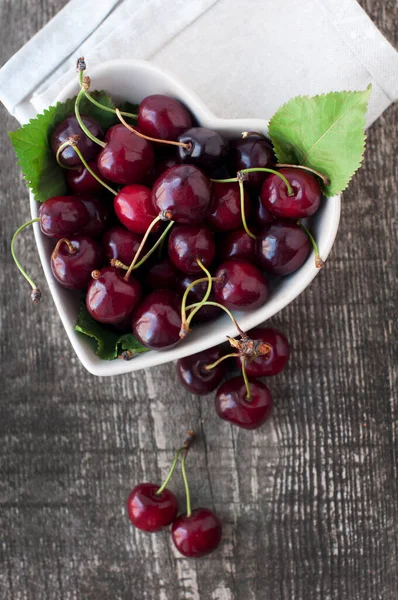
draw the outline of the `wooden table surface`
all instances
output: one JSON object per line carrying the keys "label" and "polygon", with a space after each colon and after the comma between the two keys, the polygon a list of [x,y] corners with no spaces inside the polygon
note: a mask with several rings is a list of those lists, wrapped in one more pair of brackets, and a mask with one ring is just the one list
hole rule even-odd
{"label": "wooden table surface", "polygon": [[[370,128],[365,164],[344,196],[341,227],[328,264],[305,292],[271,322],[288,333],[294,352],[288,370],[270,383],[275,399],[274,417],[258,433],[234,429],[215,417],[212,396],[198,399],[177,386],[174,364],[111,379],[94,378],[80,365],[65,336],[36,256],[32,232],[19,237],[18,253],[44,291],[41,306],[31,307],[27,287],[12,262],[9,245],[13,231],[29,217],[27,194],[6,132],[18,126],[2,106],[0,180],[3,216],[0,222],[1,279],[0,526],[0,600],[394,600],[398,599],[397,440],[397,262],[398,108],[395,104]],[[197,430],[199,438],[191,456],[190,481],[194,502],[216,510],[225,525],[222,547],[213,556],[192,562],[180,557],[172,549],[167,531],[153,536],[134,530],[127,521],[124,505],[131,486],[143,480],[159,480],[165,475],[174,447],[189,426]],[[1,63],[3,63],[65,4],[65,0],[0,0]],[[387,38],[398,46],[398,9],[396,0],[360,0]],[[178,480],[172,486],[183,499],[183,488]]]}

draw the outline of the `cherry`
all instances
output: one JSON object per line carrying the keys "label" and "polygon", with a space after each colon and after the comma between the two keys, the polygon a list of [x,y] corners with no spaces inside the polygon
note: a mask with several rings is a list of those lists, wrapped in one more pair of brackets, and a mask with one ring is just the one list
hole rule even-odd
{"label": "cherry", "polygon": [[[272,144],[261,136],[254,134],[231,143],[228,158],[229,167],[233,174],[243,169],[257,167],[260,168],[273,168],[276,162]],[[260,191],[263,182],[267,174],[262,172],[248,174],[248,178],[245,184],[255,191]]]}
{"label": "cherry", "polygon": [[77,196],[87,209],[89,213],[89,222],[84,228],[79,231],[79,235],[87,235],[95,238],[102,234],[108,224],[109,216],[109,211],[107,207],[104,203],[97,199],[85,196],[81,196]]}
{"label": "cherry", "polygon": [[211,200],[211,185],[210,181],[202,171],[193,165],[178,165],[169,169],[158,178],[154,185],[152,192],[152,201],[156,212],[169,213],[171,220],[184,224],[189,224],[196,225],[202,222],[207,216],[210,210]]}
{"label": "cherry", "polygon": [[[268,353],[251,360],[245,360],[245,366],[246,374],[250,377],[254,377],[271,376],[279,374],[286,366],[290,355],[290,348],[288,340],[283,333],[276,329],[264,327],[258,327],[248,332],[248,336],[255,341],[259,340],[269,345],[270,349]],[[241,358],[237,357],[236,361],[239,368],[241,368]]]}
{"label": "cherry", "polygon": [[138,304],[141,296],[141,284],[132,277],[127,281],[114,269],[110,267],[106,267],[99,271],[94,271],[92,280],[87,290],[86,301],[87,310],[93,318],[99,322],[113,324],[125,321],[132,313]]}
{"label": "cherry", "polygon": [[226,370],[224,361],[208,371],[205,367],[217,361],[221,356],[221,351],[220,347],[215,347],[178,360],[176,368],[179,380],[186,389],[192,393],[200,395],[204,395],[216,389],[224,376]]}
{"label": "cherry", "polygon": [[239,259],[230,259],[219,266],[215,273],[216,280],[213,287],[216,300],[227,308],[233,310],[252,310],[258,308],[264,304],[268,297],[268,286],[265,277],[258,268],[246,261]]}
{"label": "cherry", "polygon": [[163,140],[169,140],[173,141],[177,140],[178,136],[192,126],[192,119],[189,112],[182,103],[175,99],[164,95],[156,94],[148,96],[141,101],[138,111],[138,129],[147,136]]}
{"label": "cherry", "polygon": [[[50,143],[52,151],[56,154],[60,146],[72,136],[79,135],[78,147],[83,156],[86,161],[90,161],[96,157],[100,150],[100,146],[91,140],[83,131],[74,115],[70,115],[58,125],[52,134]],[[71,146],[67,146],[60,152],[60,160],[64,166],[81,166],[81,160]],[[96,137],[102,140],[104,135],[102,130],[98,122],[90,117],[81,115],[83,122],[90,132]]]}
{"label": "cherry", "polygon": [[197,508],[191,512],[190,517],[186,514],[181,515],[174,521],[171,529],[172,539],[176,547],[183,556],[194,558],[200,557],[210,553],[216,549],[221,541],[222,531],[222,525],[218,518],[213,512],[206,508]]}
{"label": "cherry", "polygon": [[73,290],[83,290],[87,287],[91,280],[91,275],[92,271],[101,267],[103,262],[103,251],[100,245],[88,236],[81,235],[72,238],[59,240],[52,254],[50,263],[52,272],[54,277],[62,287]]}
{"label": "cherry", "polygon": [[104,248],[106,258],[110,261],[113,259],[117,259],[128,266],[131,263],[140,245],[143,236],[132,232],[121,226],[114,226],[105,232],[102,239],[102,244]]}
{"label": "cherry", "polygon": [[[238,183],[212,183],[212,207],[211,212],[207,218],[207,222],[215,231],[228,231],[236,229],[242,226],[242,218],[241,209],[240,192]],[[244,207],[246,218],[250,212],[250,199],[246,192],[244,194]]]}
{"label": "cherry", "polygon": [[276,219],[264,206],[262,202],[260,197],[257,197],[252,200],[251,205],[251,221],[253,228],[256,232],[261,230],[262,226],[266,225]]}
{"label": "cherry", "polygon": [[[81,165],[75,169],[68,170],[66,174],[67,185],[73,192],[85,195],[92,194],[103,191],[103,185],[96,179],[92,175],[83,165]],[[102,177],[96,162],[95,160],[88,162],[88,166],[98,177]]]}
{"label": "cherry", "polygon": [[247,400],[247,391],[243,376],[238,376],[230,379],[223,383],[218,390],[216,395],[215,404],[216,411],[219,417],[236,425],[245,429],[255,429],[261,426],[269,417],[272,409],[272,397],[270,391],[261,381],[253,379],[249,379],[251,398]]}
{"label": "cherry", "polygon": [[[212,306],[204,305],[196,314],[194,318],[197,322],[205,322],[213,320],[219,316],[222,309],[216,306]],[[204,298],[208,285],[207,281],[202,281],[192,287],[190,290],[187,304],[192,304],[200,302]],[[176,289],[178,293],[182,296],[189,285],[199,278],[197,274],[183,274],[178,278]],[[215,301],[216,299],[212,290],[208,301]]]}
{"label": "cherry", "polygon": [[261,191],[261,201],[264,207],[275,217],[297,219],[311,216],[318,210],[321,199],[321,187],[319,182],[315,175],[303,170],[291,168],[281,168],[279,171],[288,181],[295,195],[289,196],[287,188],[283,180],[275,174],[270,174],[264,181]]}
{"label": "cherry", "polygon": [[148,288],[153,290],[160,289],[170,289],[175,290],[179,274],[172,262],[168,258],[164,258],[149,268],[145,276],[145,283]]}
{"label": "cherry", "polygon": [[231,231],[219,242],[218,251],[220,258],[224,261],[230,259],[241,259],[253,263],[255,258],[255,240],[247,234],[244,228]]}
{"label": "cherry", "polygon": [[270,273],[276,275],[286,275],[295,271],[305,262],[311,251],[311,243],[306,233],[295,223],[279,220],[275,221],[264,227],[256,242],[256,259],[260,266]]}
{"label": "cherry", "polygon": [[221,165],[225,161],[228,145],[226,141],[218,132],[202,127],[193,127],[178,137],[178,141],[189,145],[187,146],[179,146],[178,151],[181,162],[195,165],[204,169],[213,169]]}
{"label": "cherry", "polygon": [[174,291],[168,290],[156,290],[147,295],[133,314],[132,321],[133,332],[136,338],[145,346],[151,349],[158,350],[165,349],[174,346],[179,340],[179,334],[181,326],[181,302],[179,297]]}
{"label": "cherry", "polygon": [[[123,187],[115,197],[114,202],[114,210],[120,222],[132,232],[145,234],[149,226],[157,215],[152,203],[152,193],[150,189],[142,185],[134,184]],[[162,224],[159,222],[153,227],[152,232],[157,232]]]}
{"label": "cherry", "polygon": [[159,494],[155,493],[161,488],[157,485],[152,483],[141,483],[132,490],[128,498],[127,505],[128,516],[132,524],[139,529],[148,532],[157,532],[171,524],[176,519],[178,510],[178,504],[177,499],[173,493],[166,488]]}
{"label": "cherry", "polygon": [[88,210],[78,196],[55,196],[50,198],[40,205],[39,211],[40,227],[42,233],[49,237],[60,239],[64,237],[68,237],[78,233],[88,225],[90,216]]}
{"label": "cherry", "polygon": [[215,244],[212,233],[207,227],[203,226],[176,225],[172,230],[168,242],[168,249],[169,257],[172,262],[179,270],[189,274],[204,272],[197,262],[199,259],[205,267],[209,267],[214,259],[215,253]]}
{"label": "cherry", "polygon": [[97,160],[97,165],[102,176],[110,181],[124,185],[143,182],[150,173],[154,166],[154,153],[153,148],[150,142],[136,135],[130,131],[121,123],[110,128],[107,132],[105,138],[106,146],[99,154]]}

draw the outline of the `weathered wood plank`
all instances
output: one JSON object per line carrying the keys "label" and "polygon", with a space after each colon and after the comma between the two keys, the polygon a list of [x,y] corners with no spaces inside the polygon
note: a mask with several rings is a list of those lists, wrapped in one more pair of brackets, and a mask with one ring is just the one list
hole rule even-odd
{"label": "weathered wood plank", "polygon": [[[261,432],[236,431],[214,417],[212,398],[192,398],[177,385],[173,365],[165,365],[145,373],[109,379],[93,378],[82,369],[64,336],[54,306],[45,292],[41,308],[32,308],[25,286],[17,275],[8,249],[12,232],[28,215],[27,195],[6,134],[16,123],[2,110],[0,180],[3,216],[0,222],[1,252],[1,327],[0,362],[2,373],[0,416],[0,600],[131,600],[186,600],[190,599],[237,600],[395,600],[398,596],[397,551],[397,378],[397,258],[396,241],[398,166],[397,137],[398,106],[392,106],[369,132],[366,162],[344,198],[341,230],[327,266],[301,297],[271,321],[288,333],[295,351],[287,373],[270,381],[276,406],[273,418]],[[194,501],[215,508],[224,521],[225,533],[221,550],[207,559],[191,562],[175,555],[166,532],[152,537],[129,528],[123,507],[131,485],[143,479],[158,479],[166,473],[174,445],[189,426],[201,434],[192,454],[190,479]],[[2,63],[65,4],[65,0],[0,1]],[[398,46],[398,10],[395,0],[364,0],[360,1],[390,40]],[[34,279],[43,282],[31,234],[27,233],[18,244],[21,260],[29,265]],[[182,500],[181,482],[172,485]]]}

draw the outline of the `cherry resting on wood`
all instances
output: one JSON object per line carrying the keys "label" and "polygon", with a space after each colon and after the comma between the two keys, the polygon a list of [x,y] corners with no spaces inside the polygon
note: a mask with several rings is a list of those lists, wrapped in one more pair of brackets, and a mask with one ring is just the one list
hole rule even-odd
{"label": "cherry resting on wood", "polygon": [[129,518],[132,524],[139,529],[148,532],[157,532],[171,524],[177,518],[178,506],[177,498],[169,489],[165,488],[160,494],[155,494],[161,487],[152,483],[141,483],[132,490],[127,501],[127,509]]}
{"label": "cherry resting on wood", "polygon": [[213,512],[206,508],[198,508],[193,510],[189,517],[185,514],[179,516],[173,523],[171,530],[173,542],[180,553],[187,557],[196,558],[209,554],[217,548],[221,540],[222,532],[222,526],[220,520]]}
{"label": "cherry resting on wood", "polygon": [[226,370],[225,363],[222,362],[210,370],[206,370],[205,366],[210,365],[218,360],[221,356],[221,348],[218,346],[178,360],[176,368],[179,380],[185,388],[193,394],[204,395],[209,393],[217,388],[225,374]]}

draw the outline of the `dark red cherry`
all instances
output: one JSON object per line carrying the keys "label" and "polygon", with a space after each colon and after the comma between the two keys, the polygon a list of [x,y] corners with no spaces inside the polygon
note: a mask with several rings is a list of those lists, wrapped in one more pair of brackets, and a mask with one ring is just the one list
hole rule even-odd
{"label": "dark red cherry", "polygon": [[[270,350],[267,354],[250,361],[246,361],[246,372],[248,376],[253,377],[271,376],[279,374],[286,366],[290,355],[290,348],[288,340],[283,333],[273,328],[259,327],[248,332],[248,336],[253,340],[258,340],[269,344]],[[236,360],[239,368],[241,368],[241,360],[238,356]]]}
{"label": "dark red cherry", "polygon": [[[211,212],[207,219],[207,222],[211,228],[217,231],[228,231],[236,229],[242,226],[241,204],[240,197],[240,191],[238,183],[212,183],[212,207]],[[244,194],[244,204],[245,216],[248,217],[250,213],[250,199],[246,192]]]}
{"label": "dark red cherry", "polygon": [[186,389],[192,393],[200,395],[204,395],[209,393],[217,388],[223,378],[226,371],[225,362],[222,362],[211,370],[206,370],[205,367],[217,361],[221,356],[221,347],[215,347],[178,360],[176,366],[178,379]]}
{"label": "dark red cherry", "polygon": [[[55,155],[60,146],[65,142],[73,135],[79,135],[78,147],[83,156],[86,161],[90,161],[96,157],[101,150],[101,146],[91,140],[86,135],[80,127],[75,115],[71,115],[58,125],[51,135],[51,148]],[[81,160],[71,146],[67,146],[60,154],[61,163],[67,166],[81,166]],[[96,137],[102,141],[104,135],[99,123],[94,119],[85,115],[81,115],[83,122],[89,131]]]}
{"label": "dark red cherry", "polygon": [[161,289],[170,289],[175,290],[177,285],[177,281],[179,277],[179,272],[168,258],[163,258],[157,263],[151,266],[147,271],[145,275],[145,283],[148,288],[152,290]]}
{"label": "dark red cherry", "polygon": [[247,392],[244,380],[242,376],[238,376],[228,380],[221,385],[216,394],[215,405],[216,411],[219,417],[244,429],[255,429],[261,426],[269,417],[272,409],[272,396],[267,386],[260,381],[255,379],[250,379],[249,382],[251,397],[249,401],[247,398]]}
{"label": "dark red cherry", "polygon": [[280,220],[276,220],[263,228],[256,241],[256,262],[269,273],[276,275],[286,275],[295,271],[305,262],[311,251],[311,244],[306,233],[295,223]]}
{"label": "dark red cherry", "polygon": [[178,146],[178,152],[181,162],[188,164],[192,164],[205,170],[214,169],[223,164],[226,158],[228,146],[227,142],[218,132],[202,127],[195,127],[186,131],[178,137],[178,141],[189,145],[188,147]]}
{"label": "dark red cherry", "polygon": [[101,175],[110,181],[125,185],[139,183],[145,180],[151,172],[154,166],[155,158],[153,148],[150,142],[138,136],[129,130],[122,124],[111,127],[107,132],[105,139],[107,146],[98,154],[97,163]]}
{"label": "dark red cherry", "polygon": [[[204,305],[194,316],[194,322],[207,322],[213,320],[219,316],[222,311],[223,310],[216,306],[208,306]],[[199,302],[203,299],[207,290],[207,282],[205,281],[198,283],[192,287],[188,294],[187,305]],[[177,282],[176,291],[182,296],[188,286],[199,278],[200,278],[198,274],[181,274]],[[213,290],[209,297],[208,301],[216,301],[216,300]]]}
{"label": "dark red cherry", "polygon": [[196,225],[204,221],[210,211],[211,201],[211,185],[210,181],[202,171],[193,165],[178,165],[169,169],[158,178],[154,185],[152,192],[152,201],[157,214],[161,212],[170,213],[170,218],[178,223]]}
{"label": "dark red cherry", "polygon": [[152,292],[145,297],[133,315],[132,322],[133,332],[136,338],[145,346],[154,350],[160,350],[168,348],[175,345],[179,340],[179,334],[181,326],[181,301],[178,295],[174,291],[168,290],[158,290]]}
{"label": "dark red cherry", "polygon": [[251,208],[250,223],[252,228],[256,233],[261,230],[264,225],[266,225],[275,220],[275,217],[264,207],[260,197],[257,196],[251,200]]}
{"label": "dark red cherry", "polygon": [[175,99],[164,95],[156,94],[148,96],[141,101],[138,112],[138,129],[147,136],[163,140],[167,140],[176,141],[179,135],[192,126],[192,119],[189,112],[182,103]]}
{"label": "dark red cherry", "polygon": [[[153,220],[158,214],[155,210],[152,203],[152,193],[150,189],[142,185],[134,184],[123,187],[115,197],[114,202],[114,209],[117,217],[124,226],[132,232],[144,234]],[[159,221],[151,231],[154,232],[158,231],[161,225]]]}
{"label": "dark red cherry", "polygon": [[322,194],[320,184],[316,176],[304,170],[292,168],[282,168],[278,170],[289,182],[294,193],[291,197],[288,194],[287,186],[281,178],[274,174],[270,174],[264,181],[261,191],[261,200],[264,208],[276,217],[282,218],[297,219],[308,217],[312,215],[318,210],[320,203]]}
{"label": "dark red cherry", "polygon": [[177,498],[170,490],[166,488],[159,494],[155,493],[161,488],[157,485],[152,483],[141,483],[132,490],[128,498],[127,505],[128,516],[132,524],[139,529],[148,532],[157,532],[171,524],[177,516],[178,508]]}
{"label": "dark red cherry", "polygon": [[[95,194],[104,190],[103,185],[89,173],[90,172],[82,165],[75,169],[71,169],[66,171],[67,186],[74,192],[84,195],[91,194]],[[99,177],[103,179],[95,160],[88,163],[88,164],[92,171]]]}
{"label": "dark red cherry", "polygon": [[109,219],[109,209],[103,202],[95,198],[79,195],[78,197],[87,209],[89,213],[89,222],[83,229],[79,231],[79,235],[87,235],[96,238],[106,229]]}
{"label": "dark red cherry", "polygon": [[[109,262],[113,259],[117,259],[127,265],[131,263],[136,254],[142,240],[143,236],[139,234],[129,231],[125,227],[116,225],[105,232],[102,239],[102,244],[105,251],[105,255]],[[145,248],[143,251],[143,256],[145,253]]]}
{"label": "dark red cherry", "polygon": [[216,300],[227,308],[233,310],[252,310],[261,307],[266,301],[268,297],[268,287],[267,282],[264,276],[258,268],[246,261],[239,259],[230,259],[219,266],[214,275],[218,279],[214,283],[213,287]]}
{"label": "dark red cherry", "polygon": [[87,236],[79,235],[68,239],[67,241],[60,241],[52,253],[50,263],[52,272],[55,278],[62,287],[73,290],[84,290],[91,281],[91,271],[101,268],[104,258],[103,250],[100,245],[91,238]]}
{"label": "dark red cherry", "polygon": [[194,273],[204,273],[197,261],[199,259],[206,268],[210,267],[215,255],[215,244],[212,232],[206,226],[175,225],[170,234],[168,242],[168,251],[170,259],[177,269],[189,274]]}
{"label": "dark red cherry", "polygon": [[233,231],[229,231],[223,239],[219,241],[218,248],[218,255],[221,259],[223,261],[233,258],[234,259],[241,259],[253,263],[255,258],[255,240],[247,234],[244,228]]}
{"label": "dark red cherry", "polygon": [[50,198],[40,205],[39,211],[40,223],[40,229],[46,236],[59,239],[65,237],[69,237],[79,233],[89,223],[89,213],[87,209],[78,197],[72,196],[55,196]]}
{"label": "dark red cherry", "polygon": [[[242,169],[258,167],[265,168],[273,168],[276,162],[276,160],[271,142],[259,136],[252,135],[247,137],[230,143],[228,162],[230,170],[234,174]],[[245,184],[254,190],[259,192],[267,173],[261,172],[256,173],[250,173]]]}
{"label": "dark red cherry", "polygon": [[91,316],[99,322],[113,324],[125,321],[132,313],[139,303],[141,295],[141,284],[131,276],[127,282],[118,271],[110,267],[105,267],[95,275],[88,287],[86,298],[86,303],[87,309]]}
{"label": "dark red cherry", "polygon": [[182,555],[191,558],[197,558],[208,554],[214,551],[218,546],[221,540],[222,534],[222,525],[215,513],[205,508],[198,508],[192,511],[189,517],[185,514],[181,515],[174,521],[171,529],[172,539],[176,547]]}

